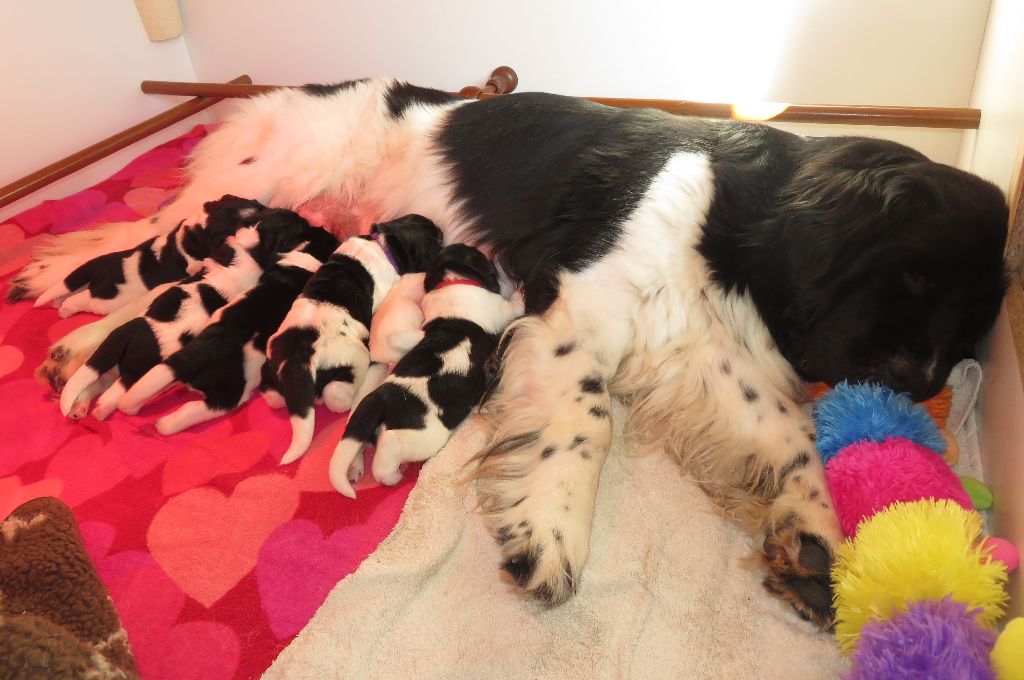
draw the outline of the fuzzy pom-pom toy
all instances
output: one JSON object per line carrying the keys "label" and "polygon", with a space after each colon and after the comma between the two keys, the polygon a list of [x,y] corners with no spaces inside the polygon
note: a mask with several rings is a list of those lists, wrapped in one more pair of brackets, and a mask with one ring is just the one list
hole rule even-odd
{"label": "fuzzy pom-pom toy", "polygon": [[826,469],[826,478],[843,531],[846,537],[855,535],[860,522],[896,502],[909,502],[926,498],[952,500],[967,510],[972,510],[972,503],[960,480],[943,459],[931,451],[912,441],[892,436],[881,443],[866,441],[852,444],[844,448],[831,458]]}
{"label": "fuzzy pom-pom toy", "polygon": [[861,523],[856,536],[839,547],[832,574],[837,612],[836,634],[841,649],[848,654],[855,649],[864,625],[872,619],[887,619],[906,608],[911,603],[948,597],[980,611],[977,618],[979,625],[992,626],[1002,616],[1008,598],[1004,588],[1007,578],[1005,566],[989,557],[980,547],[981,517],[950,501],[921,500],[911,503],[898,503]]}
{"label": "fuzzy pom-pom toy", "polygon": [[871,384],[851,385],[844,381],[818,400],[814,407],[814,417],[817,433],[816,445],[823,462],[828,463],[843,447],[862,441],[881,442],[890,437],[903,437],[940,454],[946,451],[946,440],[935,423],[924,408],[913,403],[907,395],[896,393],[885,387]]}
{"label": "fuzzy pom-pom toy", "polygon": [[913,603],[904,611],[885,621],[872,621],[865,625],[856,651],[852,657],[853,669],[843,680],[994,680],[995,675],[990,665],[990,654],[996,639],[995,632],[976,623],[977,611],[969,611],[965,605],[947,598],[941,600]]}
{"label": "fuzzy pom-pom toy", "polygon": [[1024,680],[1024,617],[1017,617],[1009,622],[999,636],[991,653],[991,662],[996,672],[998,680]]}

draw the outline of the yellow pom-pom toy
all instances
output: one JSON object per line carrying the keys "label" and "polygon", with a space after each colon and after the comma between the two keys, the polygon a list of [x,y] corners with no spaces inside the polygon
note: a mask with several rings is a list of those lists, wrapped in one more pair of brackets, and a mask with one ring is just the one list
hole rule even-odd
{"label": "yellow pom-pom toy", "polygon": [[1024,617],[1017,617],[1009,622],[999,636],[991,653],[991,659],[992,665],[996,672],[998,680],[1024,680]]}
{"label": "yellow pom-pom toy", "polygon": [[1004,589],[1007,577],[1004,564],[994,560],[980,547],[981,519],[977,513],[967,511],[955,502],[928,500],[896,504],[862,523],[855,538],[840,546],[832,575],[837,609],[836,635],[842,651],[849,653],[855,649],[862,627],[873,619],[886,620],[907,607],[908,603],[942,599],[948,596],[972,609],[981,609],[976,622],[991,628],[1003,614],[1008,597]]}

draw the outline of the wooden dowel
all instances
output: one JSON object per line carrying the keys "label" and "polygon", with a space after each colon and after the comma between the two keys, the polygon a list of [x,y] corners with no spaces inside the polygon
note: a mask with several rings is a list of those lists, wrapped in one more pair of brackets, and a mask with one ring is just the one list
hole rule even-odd
{"label": "wooden dowel", "polygon": [[[979,109],[969,108],[875,106],[839,105],[809,105],[797,104],[779,105],[781,111],[771,116],[753,118],[736,114],[738,107],[731,104],[711,103],[657,99],[588,98],[590,101],[620,108],[653,108],[680,115],[719,118],[770,120],[776,122],[787,122],[941,128],[964,129],[978,129],[981,113]],[[479,98],[486,99],[496,95],[482,93]]]}
{"label": "wooden dowel", "polygon": [[[143,80],[140,87],[144,93],[151,94],[232,98],[246,98],[283,88],[296,88],[300,86],[206,83],[189,83],[183,82]],[[517,74],[510,67],[502,66],[494,70],[484,87],[468,86],[462,89],[459,94],[466,97],[476,97],[482,94],[508,94],[514,90],[518,82]]]}
{"label": "wooden dowel", "polygon": [[[18,180],[0,188],[0,207],[3,207],[53,182],[65,177],[154,133],[189,117],[217,103],[219,98],[199,97],[183,103],[84,149]],[[234,84],[251,83],[251,78],[244,74],[229,82]]]}
{"label": "wooden dowel", "polygon": [[[780,105],[781,111],[769,117],[751,117],[737,114],[737,107],[730,104],[658,99],[642,99],[587,97],[590,101],[620,108],[655,108],[679,115],[720,118],[768,120],[783,122],[914,127],[960,129],[977,129],[980,122],[981,111],[973,108],[790,104]],[[248,97],[275,89],[280,86],[256,85],[229,85],[214,83],[186,83],[163,81],[143,81],[142,88],[146,93],[224,97]],[[498,67],[485,87],[468,86],[459,93],[463,96],[485,99],[514,91],[517,83],[515,72],[510,69],[511,75],[499,72],[506,67]]]}

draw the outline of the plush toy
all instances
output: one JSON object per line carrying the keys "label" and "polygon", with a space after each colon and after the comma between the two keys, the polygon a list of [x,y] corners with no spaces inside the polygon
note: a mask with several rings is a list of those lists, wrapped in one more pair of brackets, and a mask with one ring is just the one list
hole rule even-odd
{"label": "plush toy", "polygon": [[925,408],[880,386],[842,384],[822,396],[814,406],[818,446],[826,468],[826,476],[847,542],[838,551],[832,575],[837,615],[836,634],[842,651],[852,653],[853,669],[849,678],[949,678],[1017,678],[1022,663],[1021,626],[1014,623],[997,639],[993,628],[1004,613],[1007,600],[1005,585],[1008,571],[1016,567],[1017,551],[1008,542],[982,536],[982,519],[973,509],[984,503],[983,484],[970,494],[939,452],[951,449],[954,440],[943,434]]}

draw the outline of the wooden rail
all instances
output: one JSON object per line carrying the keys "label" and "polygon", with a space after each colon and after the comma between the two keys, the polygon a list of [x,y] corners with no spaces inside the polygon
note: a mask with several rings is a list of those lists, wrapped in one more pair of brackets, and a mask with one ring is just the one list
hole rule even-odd
{"label": "wooden rail", "polygon": [[[620,108],[655,108],[679,115],[719,118],[807,123],[913,127],[957,129],[978,129],[982,112],[975,108],[831,105],[779,104],[769,114],[759,114],[757,109],[764,110],[765,105],[757,106],[753,113],[747,113],[744,107],[734,104],[712,103],[658,99],[637,99],[586,97],[590,101]],[[239,85],[212,83],[188,83],[168,81],[142,81],[142,92],[154,94],[235,98],[252,96],[288,86],[244,84]],[[514,70],[505,67],[498,67],[484,88],[470,86],[459,92],[463,96],[485,99],[510,93],[515,89],[517,81]]]}
{"label": "wooden rail", "polygon": [[[217,103],[221,99],[201,96],[183,103],[58,161],[0,188],[0,208],[10,204],[45,186],[65,177],[156,132],[174,124]],[[231,84],[251,83],[251,78],[245,74],[228,82]]]}
{"label": "wooden rail", "polygon": [[[259,85],[248,83],[243,84],[223,83],[190,83],[184,82],[143,80],[140,87],[144,93],[151,94],[229,98],[244,98],[266,93],[280,88],[298,88],[302,86]],[[483,87],[469,86],[462,88],[457,95],[472,98],[490,95],[507,94],[515,90],[518,80],[516,72],[508,66],[502,66],[495,69]]]}

